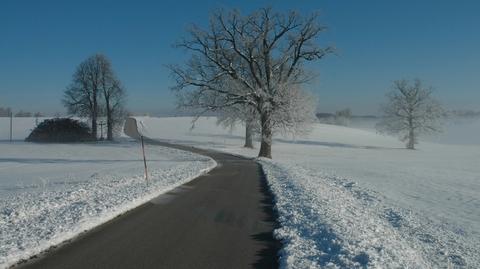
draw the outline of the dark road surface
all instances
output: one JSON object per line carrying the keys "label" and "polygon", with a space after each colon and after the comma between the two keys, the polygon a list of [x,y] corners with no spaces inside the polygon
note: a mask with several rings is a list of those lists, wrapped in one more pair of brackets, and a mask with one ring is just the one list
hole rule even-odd
{"label": "dark road surface", "polygon": [[276,224],[270,195],[261,169],[254,161],[226,154],[148,140],[149,143],[187,150],[209,156],[217,161],[218,166],[208,173],[159,197],[92,230],[71,241],[19,266],[23,268],[224,268],[277,268],[277,254],[281,244],[273,238],[272,232]]}

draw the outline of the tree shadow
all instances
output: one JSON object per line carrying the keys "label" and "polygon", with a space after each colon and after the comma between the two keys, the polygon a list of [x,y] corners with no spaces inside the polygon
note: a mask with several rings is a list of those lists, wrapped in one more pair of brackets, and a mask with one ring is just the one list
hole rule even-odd
{"label": "tree shadow", "polygon": [[279,138],[275,138],[274,141],[290,144],[298,144],[305,145],[322,146],[333,147],[342,148],[363,149],[404,149],[402,148],[385,147],[371,146],[365,146],[350,144],[331,142],[316,141],[300,140],[291,140]]}
{"label": "tree shadow", "polygon": [[211,137],[217,138],[234,139],[239,139],[243,140],[244,138],[244,136],[229,134],[217,134],[199,133],[188,133],[189,136],[194,136]]}
{"label": "tree shadow", "polygon": [[[51,164],[55,163],[60,164],[87,163],[86,164],[92,163],[99,164],[99,163],[104,164],[111,164],[121,162],[143,162],[143,160],[137,159],[130,160],[106,159],[89,160],[73,159],[67,159],[45,158],[0,158],[0,163],[5,162],[10,162],[26,164]],[[186,160],[168,160],[168,162],[181,162]],[[166,160],[148,160],[148,162],[157,162],[164,161]]]}
{"label": "tree shadow", "polygon": [[[261,199],[262,209],[266,216],[263,220],[273,227],[271,232],[264,232],[252,235],[253,239],[267,246],[257,253],[258,260],[253,265],[254,268],[279,268],[279,263],[280,253],[282,246],[282,242],[278,239],[274,237],[273,230],[280,227],[278,211],[274,208],[275,200],[275,196],[271,191],[264,173],[259,165],[259,173],[261,177],[260,189],[264,199]],[[300,227],[298,231],[301,235],[300,236],[314,240],[317,248],[321,251],[322,255],[309,257],[322,267],[327,267],[332,264],[336,265],[340,268],[350,268],[348,264],[345,262],[344,257],[349,255],[347,250],[339,242],[341,241],[335,232],[329,225],[320,223],[314,231]],[[352,261],[358,263],[359,268],[367,268],[370,261],[369,255],[364,252],[360,252],[357,256],[351,257]]]}

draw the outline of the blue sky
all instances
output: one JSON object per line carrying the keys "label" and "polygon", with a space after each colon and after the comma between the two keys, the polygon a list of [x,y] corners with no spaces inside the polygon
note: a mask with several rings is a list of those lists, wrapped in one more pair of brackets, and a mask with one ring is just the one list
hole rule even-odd
{"label": "blue sky", "polygon": [[357,114],[375,114],[393,80],[418,77],[435,88],[438,99],[452,109],[466,108],[480,110],[480,1],[298,1],[63,1],[17,1],[3,0],[0,6],[0,106],[50,113],[65,112],[60,101],[65,88],[69,83],[76,66],[87,57],[98,52],[106,54],[111,60],[116,72],[127,88],[128,94],[128,108],[134,112],[163,113],[174,110],[174,97],[169,89],[173,82],[165,65],[180,62],[186,59],[185,52],[171,47],[174,42],[184,36],[186,27],[191,23],[206,25],[210,10],[218,8],[237,8],[246,13],[260,7],[270,6],[279,11],[293,9],[305,13],[316,11],[321,12],[321,22],[330,28],[321,39],[324,45],[336,45],[338,53],[310,66],[320,76],[307,87],[319,97],[319,111],[331,111],[349,106]]}

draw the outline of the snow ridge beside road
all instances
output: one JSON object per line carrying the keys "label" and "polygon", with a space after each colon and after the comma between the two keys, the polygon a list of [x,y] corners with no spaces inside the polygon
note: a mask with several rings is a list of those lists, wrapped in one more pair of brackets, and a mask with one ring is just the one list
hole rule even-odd
{"label": "snow ridge beside road", "polygon": [[378,268],[473,268],[478,261],[478,252],[474,248],[474,242],[461,241],[456,234],[411,212],[403,211],[385,204],[380,194],[359,188],[351,181],[304,168],[298,165],[283,164],[267,159],[261,158],[257,161],[261,164],[273,193],[281,227],[275,231],[275,236],[283,242],[284,246],[281,253],[281,268],[363,268],[367,267]]}
{"label": "snow ridge beside road", "polygon": [[67,179],[62,183],[57,182],[43,191],[20,193],[14,193],[4,196],[0,201],[0,261],[0,267],[7,267],[48,249],[80,234],[146,202],[159,195],[185,183],[214,168],[217,164],[213,159],[200,155],[173,149],[166,149],[165,153],[174,156],[178,163],[168,168],[154,169],[149,172],[149,184],[145,182],[143,175],[130,176],[94,175],[90,181]]}

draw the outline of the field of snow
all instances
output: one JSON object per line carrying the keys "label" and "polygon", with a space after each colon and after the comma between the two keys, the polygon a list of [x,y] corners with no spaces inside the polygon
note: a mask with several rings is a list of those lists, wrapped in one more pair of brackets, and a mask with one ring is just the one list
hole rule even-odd
{"label": "field of snow", "polygon": [[[273,161],[260,159],[276,201],[282,227],[275,234],[285,243],[282,252],[282,266],[289,268],[325,267],[330,268],[361,268],[367,265],[374,268],[478,268],[480,261],[480,144],[462,145],[420,143],[416,151],[402,149],[404,145],[395,138],[378,135],[373,131],[322,124],[316,124],[311,134],[306,137],[276,137],[273,148]],[[191,118],[173,117],[169,118],[138,118],[144,122],[146,136],[168,141],[215,149],[248,156],[256,156],[258,148],[254,150],[242,149],[243,128],[228,130],[215,126],[216,118],[200,118],[191,130]]]}
{"label": "field of snow", "polygon": [[[40,144],[20,142],[34,125],[35,120],[24,118],[14,124],[14,142],[0,141],[0,268],[5,267],[73,237],[84,231],[96,226],[165,192],[194,178],[215,166],[215,162],[209,158],[187,152],[156,146],[146,146],[149,171],[149,183],[144,180],[143,162],[139,143],[125,138],[115,143],[57,144]],[[8,119],[0,118],[1,133],[5,132],[3,125]]]}

